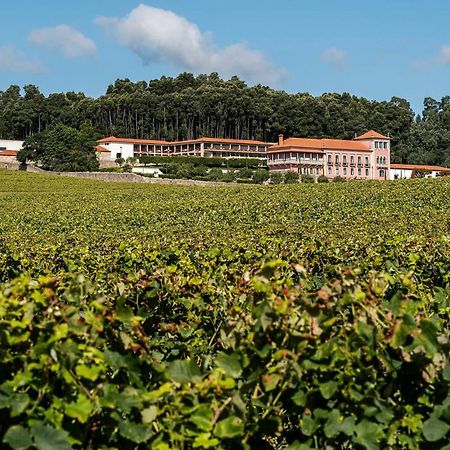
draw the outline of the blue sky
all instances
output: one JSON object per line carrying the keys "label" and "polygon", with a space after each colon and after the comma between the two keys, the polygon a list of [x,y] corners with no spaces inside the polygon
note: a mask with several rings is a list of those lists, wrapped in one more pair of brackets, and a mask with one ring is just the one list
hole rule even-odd
{"label": "blue sky", "polygon": [[314,0],[148,0],[144,2],[128,0],[47,0],[40,2],[33,0],[5,0],[2,9],[2,26],[0,30],[0,91],[12,84],[35,84],[45,93],[74,90],[98,97],[115,79],[127,77],[133,80],[149,80],[186,71],[200,72],[217,71],[226,78],[235,72],[250,84],[261,82],[289,92],[309,92],[316,95],[326,92],[346,92],[371,99],[388,100],[393,96],[407,98],[417,112],[421,111],[424,96],[439,98],[450,93],[450,2],[442,0]]}

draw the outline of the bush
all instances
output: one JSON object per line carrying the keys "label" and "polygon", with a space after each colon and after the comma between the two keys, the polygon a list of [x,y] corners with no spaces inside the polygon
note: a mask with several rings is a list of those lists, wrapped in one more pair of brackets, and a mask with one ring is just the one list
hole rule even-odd
{"label": "bush", "polygon": [[347,181],[346,178],[345,178],[341,176],[336,176],[338,177],[333,178],[333,182],[345,182]]}
{"label": "bush", "polygon": [[301,182],[304,183],[314,183],[314,177],[312,175],[302,174],[301,177]]}
{"label": "bush", "polygon": [[270,182],[273,184],[279,184],[283,182],[284,176],[282,172],[274,172],[270,173]]}
{"label": "bush", "polygon": [[218,168],[213,168],[209,170],[208,175],[208,179],[211,181],[221,181],[224,175],[222,169]]}
{"label": "bush", "polygon": [[329,179],[325,176],[324,175],[320,175],[317,180],[319,184],[320,183],[328,183],[329,181]]}
{"label": "bush", "polygon": [[253,177],[253,172],[251,169],[247,168],[241,168],[238,172],[238,178],[243,179],[249,179]]}
{"label": "bush", "polygon": [[255,183],[261,184],[268,180],[270,177],[269,173],[267,170],[263,169],[257,169],[254,173],[253,175],[253,179]]}
{"label": "bush", "polygon": [[115,159],[115,163],[119,165],[120,166],[121,166],[125,163],[125,159],[121,157]]}
{"label": "bush", "polygon": [[284,173],[284,182],[287,184],[297,183],[299,180],[299,174],[296,172],[292,171],[288,171]]}

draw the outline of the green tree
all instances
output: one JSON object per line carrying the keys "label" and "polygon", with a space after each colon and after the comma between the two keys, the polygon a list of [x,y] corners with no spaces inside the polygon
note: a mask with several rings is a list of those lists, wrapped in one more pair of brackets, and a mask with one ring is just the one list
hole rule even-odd
{"label": "green tree", "polygon": [[89,171],[98,169],[99,164],[95,152],[95,138],[89,135],[88,131],[81,132],[61,124],[45,131],[31,136],[25,140],[23,150],[19,151],[17,159],[22,162],[33,161],[45,169],[55,171]]}

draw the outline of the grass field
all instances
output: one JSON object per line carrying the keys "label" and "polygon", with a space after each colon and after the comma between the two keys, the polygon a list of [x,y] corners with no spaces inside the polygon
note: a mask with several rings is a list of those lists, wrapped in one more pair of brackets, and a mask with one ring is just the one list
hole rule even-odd
{"label": "grass field", "polygon": [[450,288],[450,179],[264,186],[199,187],[108,183],[0,170],[0,438],[8,447],[47,449],[87,448],[150,449],[161,450],[199,448],[250,449],[287,448],[291,449],[447,449],[450,438],[450,388],[449,338]]}

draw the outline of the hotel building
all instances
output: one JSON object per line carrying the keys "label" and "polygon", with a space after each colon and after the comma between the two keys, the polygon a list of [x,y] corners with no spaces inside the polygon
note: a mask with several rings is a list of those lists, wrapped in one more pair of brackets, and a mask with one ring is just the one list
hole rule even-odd
{"label": "hotel building", "polygon": [[268,163],[270,171],[279,172],[291,171],[314,176],[325,176],[329,178],[342,177],[348,179],[356,178],[361,179],[390,179],[390,138],[372,130],[351,140],[323,139],[291,138],[285,139],[280,134],[278,144],[269,148],[267,152]]}

